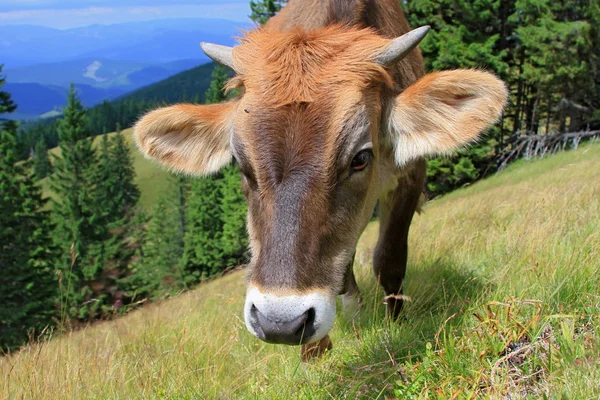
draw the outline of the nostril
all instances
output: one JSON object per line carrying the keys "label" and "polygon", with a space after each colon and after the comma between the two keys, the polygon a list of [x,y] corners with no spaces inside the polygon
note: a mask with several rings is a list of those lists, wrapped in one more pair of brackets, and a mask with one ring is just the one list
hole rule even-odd
{"label": "nostril", "polygon": [[258,321],[258,311],[257,307],[253,304],[252,303],[250,310],[250,317],[253,324],[256,324]]}
{"label": "nostril", "polygon": [[314,324],[316,313],[315,309],[314,308],[310,308],[307,312],[308,314],[307,321],[305,322],[307,325],[308,326],[313,326]]}
{"label": "nostril", "polygon": [[255,334],[261,339],[264,340],[265,338],[265,334],[262,328],[260,318],[260,313],[257,308],[254,304],[252,304],[250,310],[250,324],[251,324]]}
{"label": "nostril", "polygon": [[259,338],[270,343],[281,343],[295,345],[301,344],[313,336],[316,331],[316,308],[310,308],[300,315],[296,317],[289,318],[283,313],[273,312],[266,307],[267,313],[262,309],[251,303],[248,312],[248,325],[252,332]]}
{"label": "nostril", "polygon": [[295,332],[295,336],[300,340],[305,337],[311,337],[314,333],[314,325],[316,312],[314,308],[310,308],[303,316],[305,320],[303,322]]}

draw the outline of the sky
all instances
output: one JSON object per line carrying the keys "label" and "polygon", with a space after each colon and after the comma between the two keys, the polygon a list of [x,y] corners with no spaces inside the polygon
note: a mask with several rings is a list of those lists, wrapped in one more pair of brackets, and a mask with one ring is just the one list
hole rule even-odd
{"label": "sky", "polygon": [[0,0],[0,25],[13,25],[30,24],[62,29],[98,24],[110,24],[127,22],[152,20],[162,18],[198,17],[207,18],[220,18],[238,21],[249,21],[249,0]]}

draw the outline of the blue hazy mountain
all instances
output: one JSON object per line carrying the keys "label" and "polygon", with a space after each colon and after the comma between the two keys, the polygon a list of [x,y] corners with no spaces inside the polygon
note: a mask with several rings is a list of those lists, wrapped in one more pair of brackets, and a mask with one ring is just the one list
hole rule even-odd
{"label": "blue hazy mountain", "polygon": [[30,118],[50,113],[64,105],[66,91],[71,83],[75,83],[85,106],[92,106],[104,100],[110,100],[162,80],[210,61],[202,52],[199,45],[202,40],[232,46],[241,29],[248,29],[251,24],[217,19],[188,18],[184,19],[164,19],[108,25],[94,25],[63,30],[31,25],[0,26],[0,64],[4,64],[3,74],[7,79],[7,89],[20,107],[14,117],[20,118]]}
{"label": "blue hazy mountain", "polygon": [[44,115],[60,109],[66,102],[68,88],[71,82],[75,84],[84,106],[90,107],[100,103],[104,100],[111,100],[138,89],[166,79],[181,72],[205,63],[198,60],[183,60],[167,63],[152,65],[136,62],[125,62],[101,59],[96,60],[88,59],[49,64],[41,64],[13,69],[6,74],[7,82],[3,88],[11,94],[18,107],[17,113],[10,117],[17,119],[30,119]]}
{"label": "blue hazy mountain", "polygon": [[0,26],[0,61],[7,67],[59,62],[81,58],[95,57],[155,62],[173,61],[183,59],[207,58],[199,51],[198,45],[200,41],[210,41],[227,45],[234,45],[234,36],[238,35],[239,28],[248,28],[249,24],[225,20],[192,18],[188,19],[168,19],[107,25],[95,25],[64,30],[28,25]]}
{"label": "blue hazy mountain", "polygon": [[97,57],[99,58],[86,58],[53,63],[47,63],[18,67],[5,66],[3,73],[9,83],[38,83],[44,85],[53,85],[67,88],[71,83],[88,85],[100,88],[120,87],[127,91],[155,82],[182,71],[209,61],[199,59],[191,60],[182,60],[167,62],[147,62],[141,61],[119,60]]}
{"label": "blue hazy mountain", "polygon": [[[18,106],[16,112],[8,116],[12,119],[30,119],[46,115],[51,116],[60,111],[67,101],[67,89],[58,86],[44,85],[33,83],[6,83],[2,88],[12,94],[11,97]],[[121,89],[117,88],[107,89],[100,89],[84,84],[77,85],[78,92],[84,106],[90,107],[101,102],[106,99],[111,100],[116,98],[126,93]]]}

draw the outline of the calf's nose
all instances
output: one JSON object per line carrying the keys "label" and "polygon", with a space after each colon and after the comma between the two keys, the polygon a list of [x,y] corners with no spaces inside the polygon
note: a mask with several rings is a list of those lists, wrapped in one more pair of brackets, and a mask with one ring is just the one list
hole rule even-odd
{"label": "calf's nose", "polygon": [[294,345],[301,345],[317,341],[323,338],[333,326],[336,312],[336,296],[324,290],[316,290],[309,292],[295,293],[290,290],[285,293],[275,293],[263,292],[251,284],[247,291],[244,313],[245,322],[249,331],[261,340],[271,343]]}
{"label": "calf's nose", "polygon": [[295,345],[303,344],[307,339],[312,337],[315,333],[315,308],[310,308],[300,315],[286,319],[282,319],[281,317],[264,314],[253,303],[250,309],[251,321],[255,333],[260,339],[269,343]]}

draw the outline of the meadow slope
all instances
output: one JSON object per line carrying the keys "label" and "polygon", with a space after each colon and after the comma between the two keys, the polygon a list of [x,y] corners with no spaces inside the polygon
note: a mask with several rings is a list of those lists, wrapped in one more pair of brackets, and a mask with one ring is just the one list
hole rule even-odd
{"label": "meadow slope", "polygon": [[[132,134],[132,128],[121,131],[125,138],[131,149],[133,160],[133,165],[136,173],[135,182],[139,187],[141,195],[140,202],[143,208],[148,212],[152,211],[152,206],[162,194],[174,188],[172,185],[174,181],[175,177],[157,164],[145,158],[137,149]],[[44,191],[44,196],[47,197],[51,195],[48,179],[40,181]],[[60,155],[60,148],[49,149],[50,154]],[[94,137],[94,145],[98,145],[102,139],[102,135]],[[108,133],[109,137],[115,133]]]}
{"label": "meadow slope", "polygon": [[411,232],[409,266],[405,292],[413,300],[407,303],[400,324],[386,320],[382,293],[372,278],[370,257],[377,235],[377,222],[370,224],[359,244],[355,269],[366,302],[354,322],[339,315],[331,334],[335,348],[320,360],[303,365],[297,348],[263,344],[246,331],[242,318],[244,291],[243,270],[200,286],[196,290],[134,312],[122,318],[66,334],[48,342],[31,345],[20,352],[0,359],[0,398],[84,398],[88,399],[173,398],[252,398],[280,399],[303,398],[542,398],[598,399],[600,388],[600,145],[589,145],[536,162],[518,162],[500,174],[427,204],[424,214],[415,218]]}

